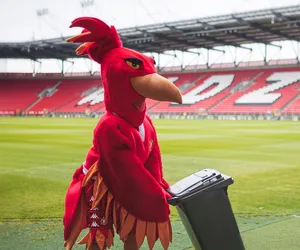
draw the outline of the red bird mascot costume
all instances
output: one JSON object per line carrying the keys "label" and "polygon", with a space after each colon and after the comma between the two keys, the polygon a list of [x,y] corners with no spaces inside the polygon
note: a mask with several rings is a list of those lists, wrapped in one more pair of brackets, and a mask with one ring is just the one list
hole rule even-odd
{"label": "red bird mascot costume", "polygon": [[93,144],[88,152],[86,160],[80,168],[76,170],[66,195],[64,221],[64,234],[65,246],[67,250],[72,248],[83,229],[89,228],[88,232],[78,244],[86,244],[86,249],[108,249],[112,246],[115,232],[119,235],[124,244],[124,249],[133,250],[140,248],[146,235],[149,249],[153,249],[155,242],[159,239],[166,250],[172,240],[172,231],[169,216],[170,211],[167,201],[170,196],[165,190],[170,186],[163,178],[161,155],[154,126],[146,113],[145,99],[149,98],[160,101],[182,102],[182,98],[179,90],[173,83],[156,73],[153,59],[133,50],[123,47],[116,29],[95,18],[83,17],[73,20],[71,27],[83,27],[82,33],[67,40],[67,42],[82,43],[76,50],[77,54],[82,55],[86,54],[101,65],[101,73],[104,90],[106,112],[102,117],[94,130]]}

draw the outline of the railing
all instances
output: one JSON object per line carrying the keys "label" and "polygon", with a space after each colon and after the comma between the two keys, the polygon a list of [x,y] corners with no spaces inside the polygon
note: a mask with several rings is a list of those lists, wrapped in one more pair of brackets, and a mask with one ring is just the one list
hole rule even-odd
{"label": "railing", "polygon": [[[183,71],[196,71],[201,70],[201,71],[205,70],[210,69],[210,70],[239,68],[252,67],[263,67],[274,66],[299,65],[299,61],[296,59],[281,59],[279,60],[270,60],[266,65],[264,61],[257,61],[241,62],[236,65],[233,63],[220,63],[212,64],[208,69],[206,64],[196,65],[188,65],[183,68],[180,66],[176,66],[164,67],[159,70],[163,73],[166,73]],[[37,77],[35,78],[42,77],[64,77],[59,73],[36,73],[35,75],[31,73],[20,73],[6,72],[4,73],[0,73],[0,77]],[[71,72],[63,74],[66,77],[81,77],[100,76],[100,72],[98,70],[92,74],[89,72]]]}

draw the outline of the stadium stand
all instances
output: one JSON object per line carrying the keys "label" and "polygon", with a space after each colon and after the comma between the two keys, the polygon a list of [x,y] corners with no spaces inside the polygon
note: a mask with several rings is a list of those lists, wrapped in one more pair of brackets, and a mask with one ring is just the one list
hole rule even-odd
{"label": "stadium stand", "polygon": [[83,92],[79,97],[62,107],[55,110],[57,112],[78,112],[82,113],[87,111],[88,109],[91,113],[100,109],[104,106],[103,102],[104,98],[102,85],[101,87],[98,82],[98,87],[94,87],[88,90]]}
{"label": "stadium stand", "polygon": [[[274,41],[291,41],[299,43],[300,39],[300,33],[297,21],[300,17],[300,5],[292,6],[204,18],[200,18],[121,29],[117,31],[124,41],[123,46],[143,52],[171,55],[175,61],[181,61],[175,51],[179,51],[194,54],[197,60],[203,55],[190,49],[204,49],[207,53],[206,59],[207,63],[199,65],[183,64],[170,66],[157,65],[160,73],[169,78],[181,91],[183,95],[183,105],[147,100],[148,112],[155,114],[191,114],[219,116],[226,115],[255,115],[266,114],[299,115],[300,120],[300,55],[295,53],[295,58],[274,60],[268,60],[267,55],[268,47],[283,48]],[[10,115],[22,113],[24,115],[61,114],[99,114],[105,111],[103,102],[104,98],[101,82],[100,72],[86,72],[82,73],[72,72],[64,72],[64,61],[80,57],[74,51],[77,45],[68,44],[64,41],[69,37],[60,37],[52,39],[19,43],[0,43],[0,58],[25,58],[36,61],[43,59],[55,58],[62,61],[62,73],[0,73],[0,115]],[[225,54],[223,48],[228,46],[249,51],[251,57],[252,49],[248,44],[261,44],[265,46],[264,60],[258,61],[236,62],[236,54],[232,56],[235,62],[215,63],[210,63],[210,51]]]}
{"label": "stadium stand", "polygon": [[[210,114],[266,114],[279,111],[283,114],[300,114],[300,67],[294,67],[292,68],[280,68],[226,71],[183,73],[178,73],[166,74],[165,76],[181,89],[183,96],[183,105],[177,105],[170,103],[147,100],[148,111],[155,113],[197,113],[206,112]],[[103,102],[104,98],[100,78],[86,78],[82,79],[65,77],[60,79],[52,80],[39,79],[23,80],[0,80],[0,110],[3,114],[6,112],[16,112],[21,111],[29,115],[43,114],[48,112],[67,113],[104,112],[105,110]]]}
{"label": "stadium stand", "polygon": [[25,111],[41,99],[40,95],[45,89],[53,87],[56,83],[56,80],[40,80],[38,81],[34,79],[26,80],[17,80],[8,78],[4,80],[0,80],[0,114],[16,114],[14,112]]}
{"label": "stadium stand", "polygon": [[298,94],[297,97],[294,102],[291,102],[286,108],[283,112],[283,114],[300,114],[300,94]]}
{"label": "stadium stand", "polygon": [[239,83],[248,79],[248,75],[243,72],[216,72],[212,73],[207,73],[204,77],[197,81],[194,87],[186,92],[183,97],[183,105],[178,106],[176,105],[171,105],[168,103],[163,103],[157,106],[150,111],[157,112],[187,112],[189,113],[194,112],[198,112],[202,110],[207,110],[209,109],[229,96],[230,94],[229,90],[234,87]]}
{"label": "stadium stand", "polygon": [[55,85],[53,90],[42,98],[42,99],[29,109],[29,113],[31,111],[35,114],[45,109],[49,111],[64,112],[84,112],[80,106],[76,106],[77,102],[81,99],[81,97],[84,92],[94,88],[99,87],[101,81],[92,79],[68,79],[60,81]]}
{"label": "stadium stand", "polygon": [[229,97],[211,110],[209,111],[212,113],[227,113],[238,114],[245,113],[260,114],[277,111],[283,109],[289,102],[293,101],[299,92],[297,89],[297,84],[300,80],[300,67],[297,71],[292,71],[293,69],[277,69],[261,71],[261,74],[254,80],[254,84],[247,89],[234,93]]}

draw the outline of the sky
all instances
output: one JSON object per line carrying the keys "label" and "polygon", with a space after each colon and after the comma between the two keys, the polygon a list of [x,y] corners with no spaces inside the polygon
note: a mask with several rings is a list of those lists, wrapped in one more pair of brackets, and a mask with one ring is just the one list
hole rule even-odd
{"label": "sky", "polygon": [[[80,30],[75,28],[71,29],[68,27],[73,19],[82,16],[91,16],[99,18],[118,29],[122,28],[162,22],[204,17],[269,8],[282,7],[290,5],[300,5],[300,0],[211,0],[207,1],[195,0],[98,0],[94,0],[94,5],[84,8],[81,7],[82,0],[0,0],[0,42],[18,42],[43,39],[77,34]],[[31,62],[27,62],[25,67],[25,62],[13,60],[2,60],[0,63],[0,71],[16,71],[20,68],[28,70],[32,70]],[[81,65],[77,71],[85,71],[91,63],[81,59],[82,62],[74,66]],[[42,66],[46,71],[51,69],[60,70],[60,67],[57,62],[51,61],[52,67]],[[48,9],[48,15],[42,16],[37,16],[37,10]],[[38,63],[35,67],[41,67]],[[275,49],[272,53],[276,53]]]}

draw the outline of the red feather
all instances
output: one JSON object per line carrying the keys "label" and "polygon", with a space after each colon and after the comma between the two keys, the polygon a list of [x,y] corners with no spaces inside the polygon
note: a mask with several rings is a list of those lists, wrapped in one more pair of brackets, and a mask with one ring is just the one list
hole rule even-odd
{"label": "red feather", "polygon": [[84,32],[86,33],[80,33],[82,34],[73,37],[67,40],[69,42],[77,43],[88,42],[93,42],[97,40],[98,39],[94,36],[95,35],[89,32]]}
{"label": "red feather", "polygon": [[117,48],[122,47],[122,42],[114,26],[109,27],[106,23],[96,18],[88,17],[82,17],[75,19],[72,23],[70,27],[80,27],[84,29],[80,35],[71,38],[66,41],[75,43],[80,42],[84,43],[91,42],[95,42],[92,46],[88,44],[89,46],[85,48],[81,47],[80,51],[82,55],[84,54],[88,54],[90,58],[99,63],[101,63],[102,59],[106,53],[113,49]]}
{"label": "red feather", "polygon": [[98,35],[98,37],[102,37],[107,35],[110,31],[110,27],[105,23],[100,20],[95,18],[85,17],[80,17],[82,18],[78,18],[73,21],[70,27],[80,27],[84,28],[88,30],[95,35]]}

